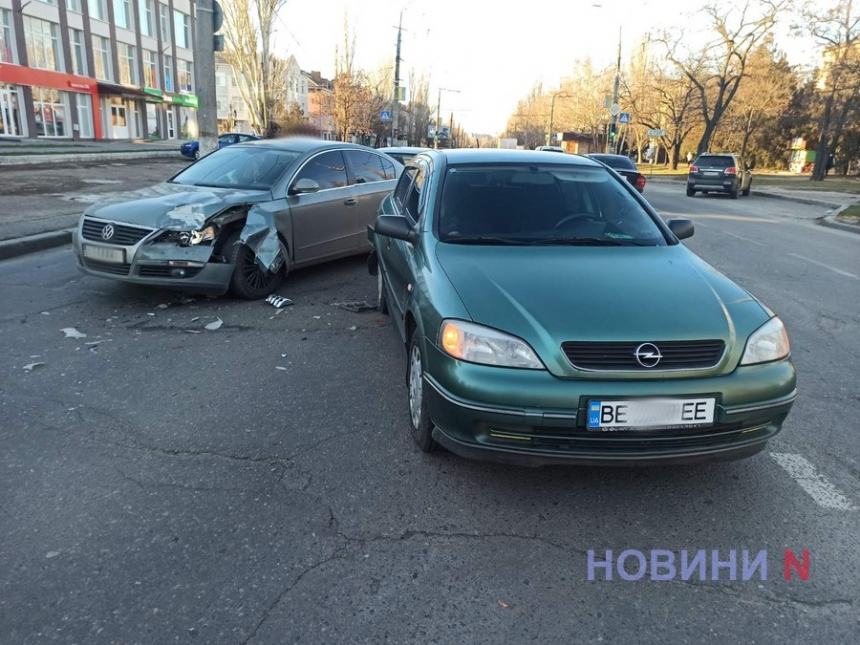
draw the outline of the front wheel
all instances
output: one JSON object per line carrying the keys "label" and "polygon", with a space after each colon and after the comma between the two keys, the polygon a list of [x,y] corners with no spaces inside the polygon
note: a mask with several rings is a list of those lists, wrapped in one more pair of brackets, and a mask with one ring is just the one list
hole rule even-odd
{"label": "front wheel", "polygon": [[258,264],[254,252],[246,245],[239,242],[239,231],[229,237],[224,246],[224,254],[234,266],[230,282],[230,290],[234,295],[249,300],[258,300],[266,297],[278,288],[285,277],[287,271],[285,258],[280,269],[274,273],[262,269]]}
{"label": "front wheel", "polygon": [[417,328],[413,333],[409,348],[407,374],[408,396],[411,432],[413,439],[419,448],[424,452],[430,453],[438,449],[439,445],[432,437],[433,424],[429,416],[429,411],[424,393],[423,366],[423,360]]}
{"label": "front wheel", "polygon": [[381,264],[377,268],[378,305],[377,306],[378,311],[383,314],[387,314],[389,311],[386,298],[384,281]]}
{"label": "front wheel", "polygon": [[194,159],[199,161],[200,155],[199,147],[194,153]]}

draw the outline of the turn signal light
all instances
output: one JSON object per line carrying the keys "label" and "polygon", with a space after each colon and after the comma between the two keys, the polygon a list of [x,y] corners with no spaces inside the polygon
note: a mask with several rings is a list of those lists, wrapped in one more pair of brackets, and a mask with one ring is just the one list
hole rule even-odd
{"label": "turn signal light", "polygon": [[462,350],[462,338],[460,330],[456,326],[449,322],[445,326],[442,333],[442,341],[443,347],[448,354],[457,357],[461,357],[463,353]]}

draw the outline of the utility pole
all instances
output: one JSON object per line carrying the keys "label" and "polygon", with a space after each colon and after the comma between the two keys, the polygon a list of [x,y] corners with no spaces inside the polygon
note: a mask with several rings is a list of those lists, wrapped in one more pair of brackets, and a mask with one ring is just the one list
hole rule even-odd
{"label": "utility pole", "polygon": [[402,9],[400,15],[396,48],[394,84],[394,94],[391,111],[392,120],[391,141],[391,145],[395,146],[395,132],[397,132],[399,127],[399,110],[400,104],[399,100],[400,88],[400,73],[401,51],[402,29]]}
{"label": "utility pole", "polygon": [[199,151],[201,157],[217,149],[217,110],[215,60],[215,34],[222,26],[216,23],[214,11],[215,0],[196,0],[196,10],[194,52],[195,87],[198,100],[197,112]]}
{"label": "utility pole", "polygon": [[459,90],[456,90],[444,88],[439,88],[438,93],[437,105],[436,118],[436,130],[434,140],[434,148],[438,149],[439,134],[441,130],[441,95],[442,91],[445,91],[459,93]]}
{"label": "utility pole", "polygon": [[[621,64],[621,47],[622,43],[621,30],[621,26],[619,26],[619,33],[618,50],[616,72],[614,83],[613,103],[613,107],[618,105]],[[618,141],[617,124],[618,114],[616,111],[611,117],[610,134],[614,134],[614,138],[610,141],[609,148],[609,152],[617,153],[618,149],[617,143]]]}

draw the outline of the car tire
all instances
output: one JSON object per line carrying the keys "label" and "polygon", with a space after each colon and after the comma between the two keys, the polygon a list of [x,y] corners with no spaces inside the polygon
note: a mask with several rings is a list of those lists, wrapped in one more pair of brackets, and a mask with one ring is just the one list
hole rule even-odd
{"label": "car tire", "polygon": [[385,290],[383,274],[381,265],[378,265],[377,270],[377,310],[383,314],[388,314],[389,312]]}
{"label": "car tire", "polygon": [[407,359],[407,380],[410,426],[413,439],[421,451],[428,453],[436,451],[440,446],[431,435],[434,425],[430,418],[426,397],[424,396],[423,357],[419,340],[419,333],[417,329],[412,333]]}
{"label": "car tire", "polygon": [[689,197],[693,197],[695,196],[696,192],[694,189],[687,187],[686,191],[686,195]]}
{"label": "car tire", "polygon": [[751,180],[750,182],[747,186],[742,192],[742,196],[747,197],[750,195],[751,189]]}
{"label": "car tire", "polygon": [[194,153],[194,159],[197,160],[200,158],[200,154],[199,147]]}
{"label": "car tire", "polygon": [[734,200],[738,199],[739,193],[739,188],[737,184],[736,184],[730,189],[729,194],[730,198]]}
{"label": "car tire", "polygon": [[235,231],[226,241],[223,248],[223,254],[234,267],[230,280],[229,289],[232,294],[238,297],[249,300],[257,300],[265,298],[277,289],[286,277],[287,269],[286,259],[277,273],[273,274],[264,271],[257,265],[255,255],[247,245],[239,242],[240,231]]}

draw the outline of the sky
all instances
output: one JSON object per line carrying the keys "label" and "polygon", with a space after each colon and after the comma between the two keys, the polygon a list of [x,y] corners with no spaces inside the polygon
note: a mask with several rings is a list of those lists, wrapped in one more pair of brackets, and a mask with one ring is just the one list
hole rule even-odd
{"label": "sky", "polygon": [[[573,69],[575,61],[590,57],[597,69],[615,65],[621,31],[622,67],[633,46],[650,30],[683,25],[694,33],[696,20],[691,14],[702,4],[702,0],[529,0],[515,3],[509,0],[308,0],[288,0],[275,25],[275,51],[281,55],[294,55],[304,71],[320,71],[325,78],[334,77],[335,48],[343,42],[345,13],[355,37],[355,64],[369,72],[395,59],[398,19],[402,10],[404,32],[401,47],[401,85],[407,85],[410,68],[429,74],[433,107],[441,97],[441,115],[446,122],[453,111],[455,121],[469,132],[496,135],[502,132],[518,101],[526,96],[536,81],[542,81],[545,89],[555,87]],[[777,43],[795,59],[806,49],[783,30]],[[703,37],[691,32],[693,42]]]}

